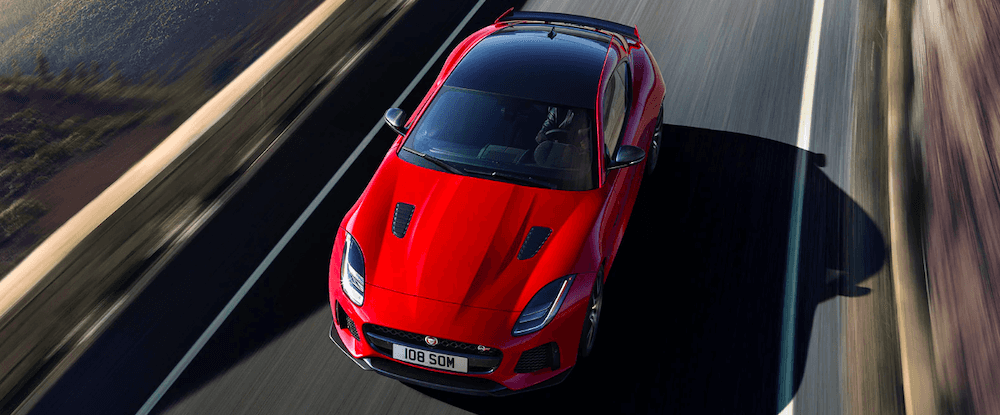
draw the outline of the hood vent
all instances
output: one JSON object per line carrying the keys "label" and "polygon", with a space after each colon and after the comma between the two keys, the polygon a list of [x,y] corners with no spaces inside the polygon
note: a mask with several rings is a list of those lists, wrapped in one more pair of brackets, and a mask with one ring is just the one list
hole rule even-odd
{"label": "hood vent", "polygon": [[416,206],[404,203],[397,203],[394,212],[392,224],[392,232],[396,237],[401,238],[405,236],[408,226]]}
{"label": "hood vent", "polygon": [[543,227],[533,226],[529,231],[523,243],[517,256],[517,260],[525,260],[534,256],[541,248],[551,233],[551,228]]}

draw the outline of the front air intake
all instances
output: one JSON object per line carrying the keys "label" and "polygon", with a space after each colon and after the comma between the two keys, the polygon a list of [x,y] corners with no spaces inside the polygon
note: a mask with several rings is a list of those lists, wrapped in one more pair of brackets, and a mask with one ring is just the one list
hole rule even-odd
{"label": "front air intake", "polygon": [[397,203],[394,212],[392,224],[392,232],[396,237],[401,238],[405,236],[408,226],[416,206],[404,203]]}
{"label": "front air intake", "polygon": [[551,233],[551,228],[535,226],[530,229],[523,243],[517,256],[517,259],[524,260],[531,258],[539,251]]}
{"label": "front air intake", "polygon": [[339,304],[340,303],[335,302],[337,325],[342,329],[347,329],[355,340],[359,341],[360,337],[353,319],[350,318]]}
{"label": "front air intake", "polygon": [[517,373],[529,373],[538,371],[545,368],[550,368],[556,371],[560,366],[559,349],[557,343],[551,342],[523,352],[516,364],[514,371]]}

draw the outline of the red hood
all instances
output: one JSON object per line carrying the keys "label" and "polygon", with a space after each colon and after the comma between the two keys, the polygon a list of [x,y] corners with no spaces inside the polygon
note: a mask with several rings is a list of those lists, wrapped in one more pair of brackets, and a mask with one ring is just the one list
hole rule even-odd
{"label": "red hood", "polygon": [[[523,186],[502,182],[435,171],[410,164],[391,155],[379,169],[362,198],[362,202],[347,223],[347,228],[359,243],[365,259],[366,283],[405,294],[475,307],[509,311],[519,311],[543,285],[567,273],[574,264],[600,206],[594,192],[561,191]],[[523,261],[516,258],[528,230],[534,226],[549,227],[553,232],[536,255]],[[416,206],[404,238],[394,236],[391,229],[395,205],[400,202]]]}

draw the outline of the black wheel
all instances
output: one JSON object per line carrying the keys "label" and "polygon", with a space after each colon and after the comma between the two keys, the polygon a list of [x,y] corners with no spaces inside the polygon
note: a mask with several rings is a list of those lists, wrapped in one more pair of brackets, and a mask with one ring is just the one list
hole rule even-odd
{"label": "black wheel", "polygon": [[662,144],[663,120],[663,108],[661,106],[657,120],[657,124],[654,131],[647,157],[646,168],[645,174],[650,175],[654,170],[658,161]]}
{"label": "black wheel", "polygon": [[589,302],[581,335],[581,339],[579,349],[579,357],[587,357],[592,353],[596,337],[603,301],[603,275],[598,275],[593,286]]}

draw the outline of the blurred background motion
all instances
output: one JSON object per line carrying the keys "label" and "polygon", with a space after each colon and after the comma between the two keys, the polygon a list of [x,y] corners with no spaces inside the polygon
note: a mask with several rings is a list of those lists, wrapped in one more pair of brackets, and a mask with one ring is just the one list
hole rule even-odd
{"label": "blurred background motion", "polygon": [[154,1],[57,0],[9,0],[0,5],[0,201],[0,275],[6,274],[33,248],[127,170],[319,4],[321,0],[198,0]]}
{"label": "blurred background motion", "polygon": [[907,207],[920,216],[926,253],[927,280],[936,364],[936,384],[942,400],[941,413],[1000,414],[1000,238],[1000,5],[994,0],[915,0],[914,6],[912,43],[913,51],[914,85],[911,160],[911,174],[922,190]]}
{"label": "blurred background motion", "polygon": [[[0,0],[0,285],[39,246],[129,170],[214,102],[233,92],[148,184],[109,212],[22,292],[0,292],[17,301],[0,310],[0,413],[202,413],[505,413],[549,410],[618,413],[761,413],[1000,414],[1000,4],[992,0]],[[327,280],[330,251],[338,223],[369,181],[395,134],[379,127],[382,114],[390,105],[413,111],[456,43],[510,8],[578,14],[635,25],[659,64],[668,91],[663,107],[668,145],[653,176],[646,178],[607,288],[607,309],[594,355],[559,386],[502,400],[482,400],[414,387],[358,370],[326,337],[331,322]],[[814,105],[805,149],[797,139],[813,8],[821,5]],[[622,341],[639,333],[659,352],[655,358],[622,360]],[[800,224],[793,221],[793,182],[803,173]],[[786,264],[798,264],[798,284],[788,285]],[[597,402],[580,399],[581,391],[602,396]],[[802,156],[811,161],[803,172],[794,167]],[[803,237],[792,241],[789,229],[798,226]],[[294,37],[296,47],[271,48]],[[325,185],[331,196],[313,203]],[[778,371],[787,360],[791,377]]]}

